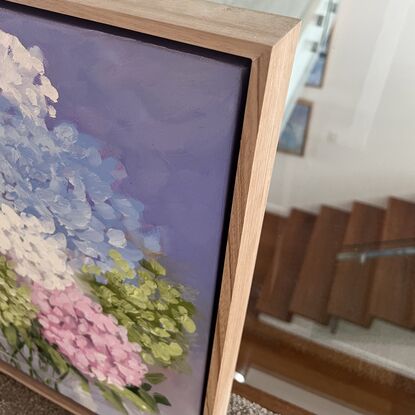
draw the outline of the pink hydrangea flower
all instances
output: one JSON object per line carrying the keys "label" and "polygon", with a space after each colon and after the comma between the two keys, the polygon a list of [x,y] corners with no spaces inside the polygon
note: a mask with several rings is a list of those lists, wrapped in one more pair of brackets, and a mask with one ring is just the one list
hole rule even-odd
{"label": "pink hydrangea flower", "polygon": [[42,334],[49,343],[57,346],[58,350],[67,358],[69,362],[88,378],[93,379],[123,388],[127,385],[140,386],[147,371],[147,367],[142,361],[139,353],[141,349],[139,345],[129,342],[126,329],[118,325],[114,317],[103,314],[101,306],[94,302],[81,291],[77,286],[73,285],[63,290],[46,290],[40,284],[35,284],[32,293],[32,300],[39,310],[38,319],[42,327]]}

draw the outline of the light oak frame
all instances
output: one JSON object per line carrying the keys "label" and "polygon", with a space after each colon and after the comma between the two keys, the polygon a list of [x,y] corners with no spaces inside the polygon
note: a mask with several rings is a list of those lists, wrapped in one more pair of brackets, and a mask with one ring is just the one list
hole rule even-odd
{"label": "light oak frame", "polygon": [[[226,415],[247,306],[266,202],[293,60],[300,29],[299,21],[295,19],[230,7],[200,0],[6,0],[11,3],[20,4],[105,24],[209,49],[248,58],[252,61],[241,143],[238,161],[219,302],[204,410],[204,415]],[[88,410],[43,386],[6,365],[1,364],[0,369],[39,393],[78,415],[91,414]]]}

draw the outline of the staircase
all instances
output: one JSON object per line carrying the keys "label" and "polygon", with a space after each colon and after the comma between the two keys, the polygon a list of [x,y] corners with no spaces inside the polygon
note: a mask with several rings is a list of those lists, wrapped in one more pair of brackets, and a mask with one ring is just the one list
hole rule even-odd
{"label": "staircase", "polygon": [[328,325],[333,318],[346,320],[368,329],[374,319],[380,319],[408,329],[415,329],[415,231],[415,203],[391,197],[386,210],[359,202],[355,202],[350,212],[327,206],[323,206],[317,215],[295,209],[287,217],[266,213],[254,281],[256,311],[267,314],[284,321],[290,321],[294,315],[300,315],[323,325]]}

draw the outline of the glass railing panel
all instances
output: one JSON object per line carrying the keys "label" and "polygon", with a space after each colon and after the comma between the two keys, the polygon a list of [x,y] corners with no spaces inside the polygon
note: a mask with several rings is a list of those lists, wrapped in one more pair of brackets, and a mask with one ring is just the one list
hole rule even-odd
{"label": "glass railing panel", "polygon": [[390,257],[398,257],[415,256],[415,239],[405,239],[401,240],[375,242],[368,244],[347,245],[343,247],[342,251],[337,256],[337,261],[357,261],[363,264],[367,261]]}

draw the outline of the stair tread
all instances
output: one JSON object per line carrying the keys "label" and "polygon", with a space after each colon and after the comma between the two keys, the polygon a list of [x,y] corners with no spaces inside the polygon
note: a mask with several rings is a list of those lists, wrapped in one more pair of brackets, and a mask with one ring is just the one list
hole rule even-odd
{"label": "stair tread", "polygon": [[[381,258],[376,260],[374,276],[373,288],[370,301],[370,314],[374,317],[382,319],[407,328],[415,328],[415,318],[413,308],[414,304],[413,295],[415,288],[415,281],[414,277],[415,261],[415,257],[397,257]],[[390,198],[386,214],[381,239],[383,241],[396,241],[407,239],[415,238],[415,203],[394,198]]]}
{"label": "stair tread", "polygon": [[316,219],[316,215],[293,208],[286,223],[283,237],[274,252],[274,256],[272,266],[266,282],[263,287],[257,306],[259,311],[287,321],[291,318],[291,313],[289,307],[292,295],[294,291],[301,267]]}
{"label": "stair tread", "polygon": [[323,206],[318,216],[311,236],[295,290],[291,301],[290,310],[295,313],[316,321],[322,324],[328,324],[330,318],[327,308],[332,285],[335,273],[336,257],[342,246],[349,218],[349,213],[331,207]]}
{"label": "stair tread", "polygon": [[[352,322],[366,327],[370,325],[371,321],[368,310],[370,293],[372,288],[375,265],[374,260],[364,265],[357,261],[343,261],[337,262],[334,280],[330,296],[328,307],[329,314]],[[357,202],[353,206],[353,207],[347,227],[345,237],[343,243],[343,251],[349,245],[370,243],[380,240],[385,216],[385,210],[380,208]]]}
{"label": "stair tread", "polygon": [[264,218],[261,234],[254,274],[251,292],[250,305],[256,306],[255,305],[262,290],[264,282],[268,279],[276,247],[280,245],[280,241],[283,235],[285,224],[287,219],[284,217],[270,212],[266,212]]}

